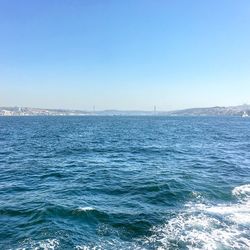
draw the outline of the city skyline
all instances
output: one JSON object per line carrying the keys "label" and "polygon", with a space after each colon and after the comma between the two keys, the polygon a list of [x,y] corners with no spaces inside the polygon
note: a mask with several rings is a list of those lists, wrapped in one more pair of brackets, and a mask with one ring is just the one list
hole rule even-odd
{"label": "city skyline", "polygon": [[1,29],[0,52],[0,106],[12,106],[92,110],[94,105],[99,110],[111,109],[126,110],[153,110],[155,105],[159,111],[199,107],[224,106],[232,106],[250,102],[250,72],[250,35],[248,31],[250,24],[250,1],[237,2],[233,1],[209,1],[205,2],[193,1],[188,2],[182,1],[171,2],[159,1],[73,1],[27,1],[0,1],[0,25]]}

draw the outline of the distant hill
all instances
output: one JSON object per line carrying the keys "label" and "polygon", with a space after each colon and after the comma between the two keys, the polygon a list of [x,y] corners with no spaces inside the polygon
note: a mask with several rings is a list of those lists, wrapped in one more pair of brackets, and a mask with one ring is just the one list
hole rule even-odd
{"label": "distant hill", "polygon": [[180,110],[170,111],[128,111],[114,110],[92,111],[73,110],[61,109],[43,109],[39,108],[19,107],[0,107],[0,116],[81,116],[85,115],[114,116],[137,116],[144,115],[181,116],[242,116],[245,111],[250,117],[250,105],[244,105],[224,107],[215,106],[217,107],[199,108],[193,108]]}
{"label": "distant hill", "polygon": [[169,115],[173,115],[190,116],[242,116],[242,115],[245,111],[249,116],[250,114],[250,105],[248,105],[244,104],[246,105],[232,106],[227,107],[223,107],[215,106],[217,107],[199,108],[195,108],[180,110],[175,111],[167,112]]}

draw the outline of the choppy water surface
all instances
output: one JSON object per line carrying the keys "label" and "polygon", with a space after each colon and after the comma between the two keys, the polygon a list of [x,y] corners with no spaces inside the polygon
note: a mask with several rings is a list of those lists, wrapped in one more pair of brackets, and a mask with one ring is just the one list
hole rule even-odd
{"label": "choppy water surface", "polygon": [[250,119],[233,118],[135,117],[0,117],[0,249],[186,249],[250,249]]}

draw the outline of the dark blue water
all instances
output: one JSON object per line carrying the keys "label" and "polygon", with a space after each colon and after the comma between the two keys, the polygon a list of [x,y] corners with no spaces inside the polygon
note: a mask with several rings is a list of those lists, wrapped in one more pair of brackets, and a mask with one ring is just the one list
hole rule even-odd
{"label": "dark blue water", "polygon": [[250,119],[237,118],[179,117],[0,117],[0,249],[186,249],[250,249]]}

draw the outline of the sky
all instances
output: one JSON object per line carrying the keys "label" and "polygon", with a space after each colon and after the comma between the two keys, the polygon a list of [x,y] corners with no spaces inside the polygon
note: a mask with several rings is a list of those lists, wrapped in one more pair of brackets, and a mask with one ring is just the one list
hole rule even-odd
{"label": "sky", "polygon": [[193,107],[226,106],[250,103],[250,0],[189,0],[128,0],[124,1],[110,0],[0,0],[0,106],[12,106],[90,110],[95,106],[96,110],[110,109],[131,110],[153,110],[154,106],[159,110],[172,110]]}

